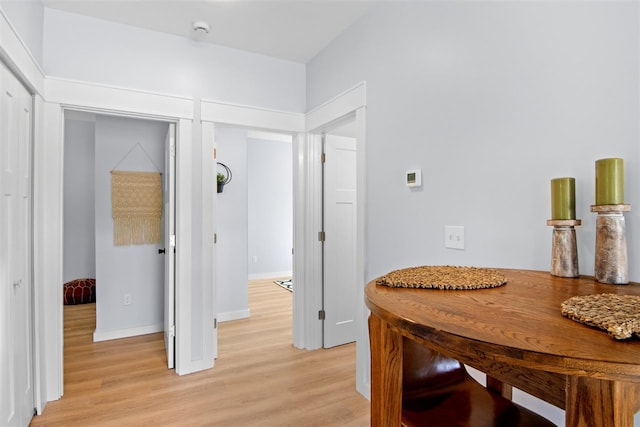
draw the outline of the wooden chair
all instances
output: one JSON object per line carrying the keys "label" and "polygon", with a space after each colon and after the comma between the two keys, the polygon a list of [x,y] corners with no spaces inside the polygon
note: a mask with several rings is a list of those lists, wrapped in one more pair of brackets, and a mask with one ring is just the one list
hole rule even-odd
{"label": "wooden chair", "polygon": [[452,358],[446,357],[412,340],[404,338],[403,349],[403,398],[402,425],[407,427],[422,426],[449,427],[465,426],[470,427],[538,427],[555,426],[555,424],[517,404],[495,392],[486,388],[473,379],[466,370],[463,364]]}

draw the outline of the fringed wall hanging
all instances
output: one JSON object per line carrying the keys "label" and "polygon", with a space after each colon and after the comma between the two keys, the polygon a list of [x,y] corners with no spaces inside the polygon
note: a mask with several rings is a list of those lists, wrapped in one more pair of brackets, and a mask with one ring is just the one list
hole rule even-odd
{"label": "fringed wall hanging", "polygon": [[161,220],[163,208],[161,174],[157,172],[142,172],[112,171],[112,214],[114,221],[114,244],[117,246],[161,243]]}

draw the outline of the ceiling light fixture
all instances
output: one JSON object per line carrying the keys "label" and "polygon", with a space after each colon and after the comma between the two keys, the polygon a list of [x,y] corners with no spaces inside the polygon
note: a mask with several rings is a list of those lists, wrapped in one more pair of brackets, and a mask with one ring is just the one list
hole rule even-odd
{"label": "ceiling light fixture", "polygon": [[208,34],[210,30],[210,26],[207,22],[203,21],[194,21],[192,25],[193,31],[198,34],[203,35],[204,35]]}

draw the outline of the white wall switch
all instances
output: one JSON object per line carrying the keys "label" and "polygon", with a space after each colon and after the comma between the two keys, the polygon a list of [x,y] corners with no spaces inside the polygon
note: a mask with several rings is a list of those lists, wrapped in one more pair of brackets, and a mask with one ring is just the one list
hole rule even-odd
{"label": "white wall switch", "polygon": [[464,226],[445,226],[445,248],[464,249]]}

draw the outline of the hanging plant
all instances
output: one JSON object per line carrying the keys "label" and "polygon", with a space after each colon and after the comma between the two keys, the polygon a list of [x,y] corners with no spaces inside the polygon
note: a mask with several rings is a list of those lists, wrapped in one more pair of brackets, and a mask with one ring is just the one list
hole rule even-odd
{"label": "hanging plant", "polygon": [[219,162],[217,162],[217,164],[223,167],[225,173],[219,172],[218,172],[216,176],[217,178],[217,193],[222,193],[223,191],[224,186],[230,182],[232,178],[232,174],[230,169],[224,164]]}

